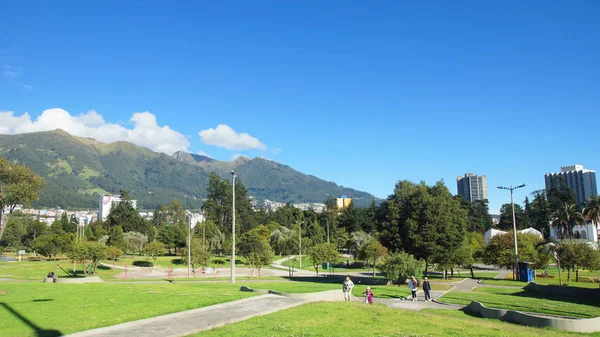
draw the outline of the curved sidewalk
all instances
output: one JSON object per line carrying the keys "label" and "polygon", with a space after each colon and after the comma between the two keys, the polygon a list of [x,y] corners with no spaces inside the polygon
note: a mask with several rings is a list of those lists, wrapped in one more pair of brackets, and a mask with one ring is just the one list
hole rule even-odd
{"label": "curved sidewalk", "polygon": [[100,328],[85,331],[67,335],[69,337],[142,337],[151,336],[172,337],[187,336],[202,331],[248,319],[255,316],[259,316],[294,307],[306,303],[306,300],[274,295],[264,295],[181,312]]}

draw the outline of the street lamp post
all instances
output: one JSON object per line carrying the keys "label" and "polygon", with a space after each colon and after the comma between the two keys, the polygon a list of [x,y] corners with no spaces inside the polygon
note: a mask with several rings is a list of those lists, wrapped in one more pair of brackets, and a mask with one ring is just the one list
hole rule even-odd
{"label": "street lamp post", "polygon": [[299,260],[299,267],[301,270],[302,266],[302,262],[301,245],[301,225],[305,222],[303,221],[298,224],[299,226]]}
{"label": "street lamp post", "polygon": [[327,241],[328,245],[330,243],[329,236],[329,226],[328,217],[326,217],[327,229]]}
{"label": "street lamp post", "polygon": [[188,256],[187,260],[188,264],[188,278],[191,278],[191,229],[192,219],[191,214],[188,219]]}
{"label": "street lamp post", "polygon": [[231,266],[231,284],[235,283],[235,177],[236,177],[234,172],[232,169],[231,173],[232,177],[232,231],[232,251],[230,264]]}
{"label": "street lamp post", "polygon": [[525,187],[525,184],[522,184],[518,186],[514,186],[514,188],[511,184],[510,187],[498,186],[498,189],[501,189],[510,190],[511,201],[512,211],[513,225],[514,247],[515,262],[513,274],[513,279],[517,279],[516,275],[518,270],[518,256],[517,237],[516,220],[513,195],[513,190],[520,188]]}

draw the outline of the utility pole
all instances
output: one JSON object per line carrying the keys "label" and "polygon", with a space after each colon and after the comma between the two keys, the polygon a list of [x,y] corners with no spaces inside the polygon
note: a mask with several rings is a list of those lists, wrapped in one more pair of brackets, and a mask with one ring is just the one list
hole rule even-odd
{"label": "utility pole", "polygon": [[230,264],[231,266],[231,284],[235,283],[235,177],[236,177],[234,172],[232,169],[231,173],[232,177],[232,251]]}
{"label": "utility pole", "polygon": [[513,187],[511,184],[510,187],[508,187],[498,186],[498,189],[503,189],[508,190],[510,191],[512,211],[513,223],[514,248],[515,262],[515,264],[513,270],[513,279],[516,280],[518,279],[516,274],[518,273],[518,261],[519,261],[518,257],[517,234],[516,224],[516,220],[513,195],[513,190],[520,188],[525,187],[525,184],[521,184],[521,185]]}
{"label": "utility pole", "polygon": [[303,221],[298,224],[299,226],[299,258],[300,258],[299,262],[299,266],[300,270],[302,268],[302,264],[301,243],[301,225],[305,222]]}
{"label": "utility pole", "polygon": [[191,213],[188,217],[188,261],[188,279],[191,278],[191,226],[192,220]]}

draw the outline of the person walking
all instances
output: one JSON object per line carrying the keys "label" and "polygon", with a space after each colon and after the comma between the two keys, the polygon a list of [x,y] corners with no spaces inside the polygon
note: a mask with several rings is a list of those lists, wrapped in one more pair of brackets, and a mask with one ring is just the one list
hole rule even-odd
{"label": "person walking", "polygon": [[343,283],[343,289],[345,301],[351,301],[351,297],[352,295],[351,293],[354,286],[354,284],[351,280],[349,275],[347,275],[345,280]]}
{"label": "person walking", "polygon": [[374,295],[370,287],[367,287],[365,294],[366,298],[365,299],[365,304],[373,304],[373,297]]}
{"label": "person walking", "polygon": [[412,301],[417,301],[416,292],[417,294],[418,286],[418,282],[414,276],[411,276],[411,278],[408,283],[408,287],[411,292],[412,297]]}
{"label": "person walking", "polygon": [[427,277],[425,277],[422,285],[425,297],[425,302],[427,302],[431,300],[430,293],[431,288],[430,283]]}

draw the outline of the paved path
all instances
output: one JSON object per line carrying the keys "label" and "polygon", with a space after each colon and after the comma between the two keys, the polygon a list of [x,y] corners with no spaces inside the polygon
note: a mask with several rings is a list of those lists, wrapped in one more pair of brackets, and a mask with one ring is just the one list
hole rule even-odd
{"label": "paved path", "polygon": [[252,317],[271,313],[303,304],[305,300],[274,295],[265,295],[197,309],[141,320],[76,333],[66,336],[71,337],[149,337],[153,336],[170,337],[187,336],[202,331],[248,319]]}

